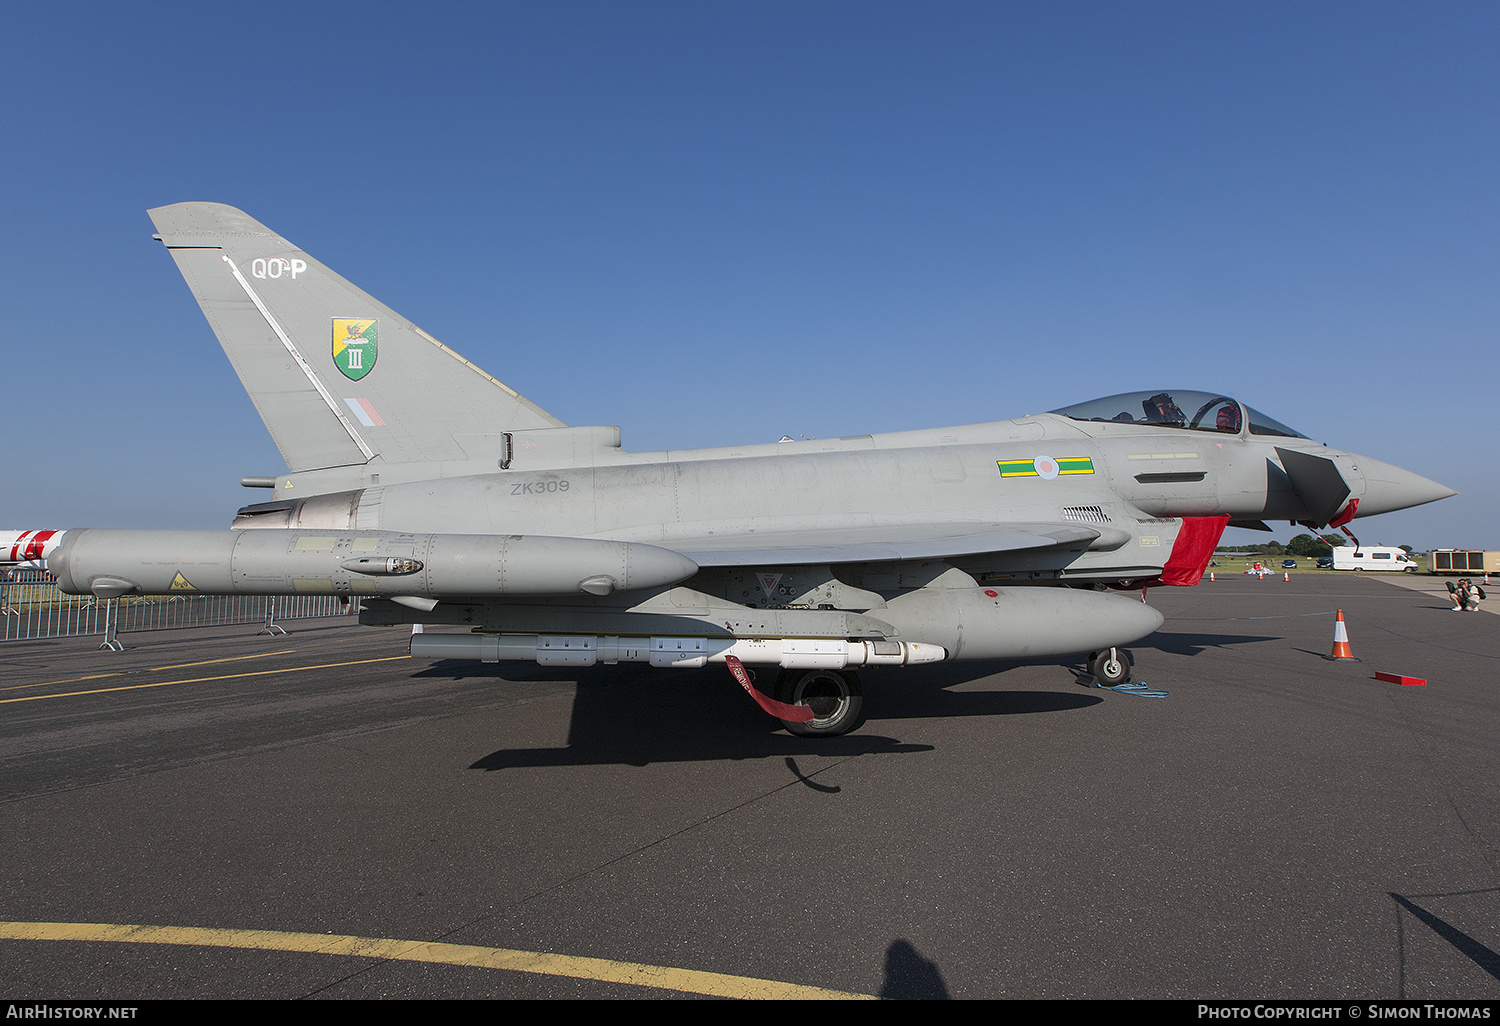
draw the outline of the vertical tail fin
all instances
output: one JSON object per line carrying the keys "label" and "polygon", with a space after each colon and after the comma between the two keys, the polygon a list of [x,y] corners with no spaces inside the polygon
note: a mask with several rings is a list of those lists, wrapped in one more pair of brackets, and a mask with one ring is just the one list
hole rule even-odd
{"label": "vertical tail fin", "polygon": [[376,461],[394,463],[472,459],[504,455],[504,432],[563,426],[559,421],[244,213],[223,204],[194,202],[154,208],[148,212],[292,472]]}

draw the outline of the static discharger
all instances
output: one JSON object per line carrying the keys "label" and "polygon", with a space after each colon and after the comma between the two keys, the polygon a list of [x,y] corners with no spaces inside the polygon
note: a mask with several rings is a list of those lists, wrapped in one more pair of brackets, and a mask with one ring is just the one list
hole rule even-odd
{"label": "static discharger", "polygon": [[1334,629],[1334,637],[1332,653],[1329,658],[1334,660],[1345,659],[1354,659],[1348,637],[1342,610],[1338,609]]}

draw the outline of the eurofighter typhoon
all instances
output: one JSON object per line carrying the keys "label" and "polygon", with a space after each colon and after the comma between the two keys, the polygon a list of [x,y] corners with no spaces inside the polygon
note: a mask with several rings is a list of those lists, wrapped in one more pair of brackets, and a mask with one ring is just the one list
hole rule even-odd
{"label": "eurofighter typhoon", "polygon": [[[1164,389],[1119,395],[1020,419],[878,435],[656,453],[624,452],[619,427],[569,427],[241,211],[217,203],[178,203],[149,213],[286,462],[287,474],[241,482],[272,490],[271,501],[245,506],[225,531],[69,530],[47,539],[45,556],[65,592],[105,597],[172,594],[335,594],[359,601],[363,625],[431,625],[411,638],[413,657],[584,666],[634,660],[665,668],[726,664],[757,701],[799,735],[840,735],[861,723],[862,697],[854,667],[984,659],[1029,660],[1079,654],[1106,684],[1130,679],[1122,647],[1155,632],[1164,618],[1129,589],[1198,583],[1225,526],[1280,519],[1321,527],[1436,500],[1455,493],[1410,471],[1317,443],[1225,394]],[[744,664],[779,669],[771,696],[755,690]]]}

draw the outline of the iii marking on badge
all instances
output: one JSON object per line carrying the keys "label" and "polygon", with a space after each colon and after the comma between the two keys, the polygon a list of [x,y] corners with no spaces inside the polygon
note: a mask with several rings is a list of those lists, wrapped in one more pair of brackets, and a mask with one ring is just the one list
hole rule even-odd
{"label": "iii marking on badge", "polygon": [[351,380],[359,381],[373,369],[377,358],[377,321],[373,319],[348,319],[334,318],[332,332],[332,355],[334,363],[341,373]]}

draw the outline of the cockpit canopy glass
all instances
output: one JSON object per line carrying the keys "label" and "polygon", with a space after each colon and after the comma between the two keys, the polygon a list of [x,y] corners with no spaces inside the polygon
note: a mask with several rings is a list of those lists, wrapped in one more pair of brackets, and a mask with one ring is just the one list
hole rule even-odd
{"label": "cockpit canopy glass", "polygon": [[1248,418],[1250,434],[1302,438],[1306,436],[1229,397],[1205,392],[1177,390],[1127,393],[1094,400],[1055,410],[1050,412],[1077,420],[1175,427],[1195,430],[1239,434],[1244,419]]}

